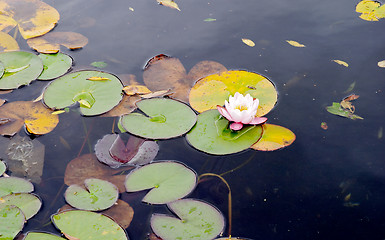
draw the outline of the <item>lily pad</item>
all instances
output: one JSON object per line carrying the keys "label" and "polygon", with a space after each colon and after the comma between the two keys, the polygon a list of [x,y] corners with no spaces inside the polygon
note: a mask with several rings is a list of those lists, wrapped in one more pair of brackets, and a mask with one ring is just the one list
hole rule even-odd
{"label": "lily pad", "polygon": [[33,191],[34,187],[32,183],[22,178],[12,177],[3,177],[1,178],[0,179],[0,197],[1,197],[14,193],[29,193]]}
{"label": "lily pad", "polygon": [[26,39],[36,37],[44,34],[48,32],[54,28],[60,17],[59,13],[56,9],[40,0],[2,0],[2,4],[0,6],[0,10],[1,14],[8,18],[4,23],[0,31],[4,29],[8,31],[17,25],[22,36]]}
{"label": "lily pad", "polygon": [[6,166],[4,162],[0,160],[0,176],[2,176],[5,172],[6,170]]}
{"label": "lily pad", "polygon": [[217,105],[223,106],[226,100],[228,100],[230,95],[234,96],[235,93],[238,92],[244,95],[249,94],[254,98],[259,98],[259,105],[257,115],[259,117],[266,115],[275,105],[277,100],[277,92],[273,83],[263,76],[256,73],[245,71],[227,71],[219,74],[213,74],[203,78],[196,82],[192,89],[191,88],[189,99],[191,107],[199,112],[202,112],[211,109],[216,109]]}
{"label": "lily pad", "polygon": [[5,70],[4,74],[0,80],[0,89],[4,90],[9,89],[14,89],[19,87],[23,85],[28,85],[32,81],[36,79],[41,73],[43,69],[43,65],[41,60],[39,57],[32,53],[21,51],[13,51],[11,52],[6,52],[0,53],[0,62],[2,62],[4,66]]}
{"label": "lily pad", "polygon": [[[15,51],[19,50],[19,46],[17,42],[13,37],[8,34],[4,32],[0,32],[0,52],[7,51]],[[1,78],[1,73],[0,76]]]}
{"label": "lily pad", "polygon": [[108,134],[98,141],[95,146],[95,153],[99,161],[103,162],[113,168],[117,168],[126,165],[142,165],[146,164],[150,162],[154,159],[158,152],[159,148],[158,144],[154,141],[147,141],[144,139],[131,136],[128,140],[126,145],[118,134]]}
{"label": "lily pad", "polygon": [[119,195],[118,188],[110,182],[94,178],[90,178],[85,180],[84,184],[86,189],[79,185],[72,185],[68,187],[65,193],[65,198],[67,202],[72,206],[76,208],[84,210],[97,211],[104,210],[112,206],[117,200]]}
{"label": "lily pad", "polygon": [[162,161],[150,164],[149,164],[132,171],[127,176],[125,183],[126,191],[129,192],[133,192],[151,189],[141,201],[154,204],[164,204],[184,197],[190,193],[195,188],[197,179],[194,171],[183,164],[175,161]]}
{"label": "lily pad", "polygon": [[189,143],[195,148],[204,152],[212,154],[221,155],[229,154],[239,152],[250,147],[260,139],[262,135],[262,129],[261,125],[251,125],[243,127],[242,130],[236,131],[229,130],[229,121],[222,117],[217,110],[209,110],[199,114],[197,123],[193,128],[186,136]]}
{"label": "lily pad", "polygon": [[[62,109],[78,102],[80,103],[80,110],[83,115],[89,116],[102,114],[110,110],[120,102],[122,98],[122,90],[123,86],[120,80],[115,76],[108,73],[96,71],[80,71],[67,74],[55,80],[48,85],[44,92],[43,100],[47,106],[53,109]],[[102,81],[98,81],[88,80],[93,77],[100,77],[106,79]]]}
{"label": "lily pad", "polygon": [[369,21],[379,21],[379,19],[384,18],[385,18],[385,5],[381,5],[379,1],[361,0],[356,6],[356,12],[361,13],[360,18]]}
{"label": "lily pad", "polygon": [[64,46],[72,50],[81,48],[88,44],[88,38],[79,33],[71,32],[58,32],[50,32],[42,36],[27,40],[27,44],[34,49],[40,53],[44,53],[48,54],[52,53],[56,53],[60,51],[60,45]]}
{"label": "lily pad", "polygon": [[196,122],[196,115],[190,107],[178,101],[162,98],[155,98],[151,99],[148,99],[137,102],[137,106],[145,115],[138,113],[133,113],[122,116],[120,120],[122,125],[128,132],[141,137],[151,139],[167,139],[180,136],[187,132],[193,127]]}
{"label": "lily pad", "polygon": [[24,214],[26,220],[30,219],[33,216],[40,210],[42,203],[40,199],[36,196],[32,194],[26,193],[14,193],[0,198],[0,208],[1,208],[7,205],[14,205],[21,209]]}
{"label": "lily pad", "polygon": [[127,240],[128,238],[124,230],[118,224],[108,217],[101,214],[87,211],[77,210],[67,211],[53,215],[52,217],[52,221],[55,225],[67,238],[72,239],[77,239],[84,240],[82,239],[105,240],[105,239],[112,240]]}
{"label": "lily pad", "polygon": [[5,68],[4,70],[4,66],[0,61],[0,79],[3,75],[4,73]]}
{"label": "lily pad", "polygon": [[67,240],[64,238],[62,238],[56,235],[51,234],[47,233],[39,232],[29,232],[23,240]]}
{"label": "lily pad", "polygon": [[167,204],[168,208],[176,214],[178,218],[161,214],[153,214],[151,218],[151,227],[155,234],[165,240],[186,239],[206,240],[215,238],[217,236],[224,230],[225,223],[224,218],[220,211],[210,204],[204,202],[199,200],[191,199],[183,199]]}
{"label": "lily pad", "polygon": [[13,238],[17,236],[17,235],[23,228],[25,220],[23,213],[18,207],[14,206],[6,205],[8,206],[0,207],[0,239],[9,240],[15,239]]}
{"label": "lily pad", "polygon": [[250,147],[253,149],[261,151],[273,151],[290,145],[295,141],[296,137],[294,133],[290,130],[284,127],[272,124],[263,124],[262,126],[263,130],[263,134],[260,140],[252,146]]}
{"label": "lily pad", "polygon": [[42,60],[44,68],[43,72],[41,74],[38,78],[40,80],[50,80],[61,76],[68,72],[68,71],[71,67],[73,62],[73,59],[69,56],[65,54],[59,53],[55,53],[57,54],[40,54],[38,55]]}

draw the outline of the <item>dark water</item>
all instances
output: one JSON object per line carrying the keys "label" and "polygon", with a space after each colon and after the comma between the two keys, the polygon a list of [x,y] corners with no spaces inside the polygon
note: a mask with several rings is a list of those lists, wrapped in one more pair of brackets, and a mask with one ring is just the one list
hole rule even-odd
{"label": "dark water", "polygon": [[[360,19],[355,11],[356,1],[341,0],[337,1],[328,0],[320,1],[299,0],[283,1],[273,0],[265,1],[247,0],[177,1],[182,12],[157,5],[155,0],[98,0],[88,1],[76,0],[68,1],[46,0],[61,13],[61,19],[55,31],[77,31],[89,38],[89,43],[84,49],[75,51],[62,50],[75,58],[75,68],[83,68],[95,61],[104,61],[109,64],[104,70],[117,74],[133,74],[142,82],[142,69],[147,60],[153,56],[162,53],[179,58],[187,70],[202,60],[218,61],[229,69],[245,69],[263,74],[275,83],[279,94],[278,105],[267,115],[270,123],[281,125],[291,129],[298,137],[292,146],[275,152],[259,152],[249,151],[227,156],[210,156],[195,150],[182,138],[160,142],[160,151],[156,159],[172,159],[182,161],[200,173],[211,172],[219,174],[237,167],[251,158],[247,165],[224,176],[231,186],[233,195],[233,217],[232,236],[260,239],[385,239],[385,141],[378,133],[384,127],[385,107],[385,69],[377,67],[377,62],[385,59],[385,20],[370,22]],[[54,199],[62,183],[66,164],[77,155],[85,137],[84,127],[91,129],[89,137],[91,147],[105,134],[110,133],[113,119],[102,118],[82,118],[76,113],[61,115],[59,126],[51,133],[38,138],[46,147],[44,178],[42,184],[36,186],[36,191],[44,200],[44,208],[35,218],[30,220],[25,230],[38,230],[55,231],[52,225],[42,226],[41,222],[48,223],[47,217],[65,203],[61,193]],[[141,194],[122,194],[121,198],[129,202],[135,210],[134,220],[127,231],[132,240],[143,239],[150,229],[148,220],[152,212],[166,211],[164,206],[151,207],[140,204]],[[227,216],[227,190],[221,182],[214,179],[198,185],[192,196],[213,203]],[[338,102],[349,93],[343,93],[354,81],[355,85],[353,92],[361,96],[354,103],[357,113],[365,120],[352,120],[331,115],[324,109],[334,101]],[[9,95],[8,100],[29,100],[39,95],[46,82],[34,82],[31,86],[20,89]],[[306,48],[294,48],[284,40],[294,40],[306,45]],[[252,48],[241,43],[242,38],[252,39],[257,45]],[[348,68],[332,62],[333,58],[349,62]],[[59,136],[70,142],[71,150],[64,148]],[[323,130],[320,126],[321,122],[327,122],[329,129]],[[216,18],[215,22],[203,22],[207,18]],[[23,49],[28,49],[22,40],[18,40]],[[88,143],[81,153],[89,153]],[[344,198],[350,194],[350,199]]]}

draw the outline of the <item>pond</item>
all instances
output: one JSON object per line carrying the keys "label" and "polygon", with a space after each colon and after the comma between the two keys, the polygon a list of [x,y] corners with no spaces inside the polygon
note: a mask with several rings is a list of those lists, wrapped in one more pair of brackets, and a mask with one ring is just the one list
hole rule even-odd
{"label": "pond", "polygon": [[[52,32],[77,32],[88,38],[88,44],[78,50],[70,50],[62,46],[60,52],[70,55],[74,61],[71,72],[79,70],[101,70],[115,75],[122,79],[135,78],[138,83],[144,85],[143,76],[146,62],[153,57],[162,54],[178,59],[188,72],[199,62],[206,60],[218,62],[230,70],[244,70],[260,74],[273,82],[278,93],[277,103],[267,115],[268,122],[290,129],[297,137],[292,145],[275,151],[258,151],[249,149],[232,154],[220,155],[207,154],[192,147],[184,136],[158,141],[159,151],[154,160],[174,160],[184,163],[199,175],[206,173],[221,175],[231,188],[231,208],[229,208],[228,187],[217,177],[204,177],[188,197],[207,201],[224,214],[226,227],[222,234],[228,238],[230,220],[232,237],[252,239],[385,239],[385,207],[383,203],[385,196],[385,141],[383,134],[385,111],[385,69],[378,64],[385,59],[385,20],[369,21],[362,19],[356,9],[357,1],[340,0],[310,1],[303,0],[281,1],[276,0],[264,1],[246,0],[240,1],[216,0],[176,1],[180,10],[157,4],[157,0],[115,0],[71,1],[43,0],[60,13],[60,20]],[[31,157],[43,162],[34,171],[34,193],[40,197],[43,204],[39,212],[25,224],[22,233],[41,231],[59,234],[49,217],[65,204],[64,193],[68,187],[64,182],[65,170],[72,159],[95,153],[94,146],[105,134],[119,133],[118,117],[80,116],[78,107],[70,107],[67,112],[59,114],[59,123],[51,132],[41,135],[29,135],[23,128],[13,137],[1,137],[1,159]],[[134,215],[126,231],[131,240],[146,239],[152,232],[150,220],[152,213],[172,214],[165,205],[155,205],[142,202],[145,191],[132,193],[122,192],[118,197],[132,207]],[[17,101],[31,101],[38,98],[49,82],[39,80],[0,96],[9,103]],[[360,96],[356,100],[342,102],[354,104],[354,113],[364,119],[349,119],[350,113],[343,117],[328,112],[325,108],[353,94]],[[11,30],[10,35],[15,36],[21,50],[35,53],[19,33]],[[90,65],[95,62],[103,62],[100,69]],[[120,134],[125,141],[130,134]],[[15,170],[7,174],[21,174]],[[129,168],[122,175],[127,175]]]}

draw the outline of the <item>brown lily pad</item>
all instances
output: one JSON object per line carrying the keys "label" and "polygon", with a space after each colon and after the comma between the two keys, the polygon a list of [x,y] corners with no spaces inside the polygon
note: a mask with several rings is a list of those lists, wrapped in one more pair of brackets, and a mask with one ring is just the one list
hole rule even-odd
{"label": "brown lily pad", "polygon": [[227,70],[224,66],[219,63],[212,61],[203,61],[198,63],[192,68],[188,74],[179,59],[171,57],[161,54],[149,60],[144,70],[143,77],[144,82],[151,91],[156,91],[170,89],[173,93],[171,97],[188,103],[188,97],[190,89],[197,80],[208,75],[222,72]]}
{"label": "brown lily pad", "polygon": [[131,96],[124,95],[120,103],[108,112],[101,115],[103,117],[116,117],[128,114],[132,112],[136,109],[136,105],[135,105],[137,101],[141,100],[141,97],[137,95]]}
{"label": "brown lily pad", "polygon": [[120,193],[125,192],[125,188],[124,183],[126,177],[124,174],[120,175],[118,174],[124,171],[132,169],[134,167],[124,167],[117,169],[113,169],[106,165],[98,161],[94,154],[86,154],[81,156],[70,161],[66,168],[64,180],[65,184],[69,186],[75,184],[82,185],[87,178],[96,178],[108,181],[112,183],[117,186]]}
{"label": "brown lily pad", "polygon": [[71,32],[50,32],[43,36],[27,40],[28,45],[32,48],[41,53],[57,53],[60,49],[60,45],[68,48],[72,50],[81,48],[88,44],[88,38],[79,33]]}

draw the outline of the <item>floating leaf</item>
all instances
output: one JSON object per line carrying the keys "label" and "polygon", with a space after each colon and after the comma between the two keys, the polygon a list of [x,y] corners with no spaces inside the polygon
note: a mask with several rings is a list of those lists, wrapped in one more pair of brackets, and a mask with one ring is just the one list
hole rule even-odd
{"label": "floating leaf", "polygon": [[47,54],[59,52],[61,45],[72,50],[77,49],[83,48],[88,42],[88,38],[79,33],[71,32],[51,32],[39,37],[27,40],[28,45],[40,53],[47,53]]}
{"label": "floating leaf", "polygon": [[25,218],[22,212],[18,207],[10,205],[7,205],[7,206],[0,208],[0,239],[5,240],[10,240],[14,239],[19,232],[23,229]]}
{"label": "floating leaf", "polygon": [[[43,98],[45,104],[52,109],[62,109],[71,105],[78,101],[82,104],[80,110],[83,115],[88,116],[96,115],[104,113],[110,110],[120,102],[122,98],[122,84],[116,76],[108,73],[95,71],[80,71],[67,74],[51,82],[45,90]],[[92,81],[86,80],[91,77],[101,77],[110,79],[110,81]]]}
{"label": "floating leaf", "polygon": [[295,134],[290,130],[281,126],[270,124],[262,124],[263,132],[261,139],[250,148],[261,151],[272,151],[288,146],[292,144],[296,138]]}
{"label": "floating leaf", "polygon": [[33,191],[34,187],[32,183],[22,178],[12,177],[3,177],[1,178],[0,179],[0,198],[10,194],[17,193],[29,193]]}
{"label": "floating leaf", "polygon": [[150,189],[150,190],[141,201],[153,204],[164,204],[184,197],[190,193],[195,188],[197,179],[194,171],[181,163],[173,161],[161,161],[146,165],[130,172],[125,181],[126,192],[134,192]]}
{"label": "floating leaf", "polygon": [[286,40],[286,42],[295,47],[306,47],[306,46],[296,41],[290,40]]}
{"label": "floating leaf", "polygon": [[[106,210],[99,212],[100,213],[107,216],[111,217],[113,219],[124,229],[128,228],[132,220],[134,215],[134,211],[132,207],[127,203],[126,202],[119,199],[118,199],[116,203],[110,208]],[[65,204],[67,205],[65,205],[59,209],[58,213],[70,210],[75,210],[75,208],[73,208],[69,205]]]}
{"label": "floating leaf", "polygon": [[212,18],[207,18],[203,20],[206,22],[212,22],[217,20],[213,18]]}
{"label": "floating leaf", "polygon": [[349,66],[348,63],[345,62],[341,60],[331,60],[343,66],[348,67]]}
{"label": "floating leaf", "polygon": [[155,234],[165,240],[186,239],[213,239],[221,233],[223,232],[225,224],[223,215],[212,205],[199,200],[191,199],[184,199],[176,201],[167,204],[168,208],[176,214],[178,218],[162,214],[153,214],[151,218],[151,227]]}
{"label": "floating leaf", "polygon": [[382,18],[385,18],[385,7],[378,2],[376,1],[363,0],[356,5],[356,12],[361,13],[360,18],[365,20],[368,21],[377,21]]}
{"label": "floating leaf", "polygon": [[65,239],[60,237],[52,234],[40,232],[28,232],[26,236],[23,240],[67,240]]}
{"label": "floating leaf", "polygon": [[110,182],[94,178],[90,178],[85,180],[84,184],[86,189],[79,185],[72,185],[68,187],[65,193],[65,198],[67,202],[72,206],[78,209],[94,211],[98,211],[107,209],[111,207],[117,201],[119,193],[117,187]]}
{"label": "floating leaf", "polygon": [[75,239],[110,240],[126,240],[128,239],[125,232],[118,224],[108,217],[104,216],[105,215],[87,211],[73,210],[71,211],[67,211],[53,215],[52,217],[52,221],[59,230],[69,239]]}
{"label": "floating leaf", "polygon": [[[7,51],[15,51],[19,50],[19,46],[17,42],[13,37],[6,33],[2,32],[0,32],[0,52]],[[0,23],[0,27],[1,29],[1,25]],[[1,22],[1,18],[0,20]]]}
{"label": "floating leaf", "polygon": [[242,38],[242,42],[247,45],[251,47],[254,47],[255,45],[255,44],[252,40],[244,38]]}
{"label": "floating leaf", "polygon": [[5,173],[6,169],[6,166],[4,162],[0,160],[0,176],[1,176]]}
{"label": "floating leaf", "polygon": [[385,68],[385,60],[380,61],[378,62],[378,66],[382,68]]}
{"label": "floating leaf", "polygon": [[141,95],[142,94],[148,94],[152,92],[145,86],[141,85],[128,85],[123,88],[123,91],[129,96],[137,94]]}
{"label": "floating leaf", "polygon": [[227,70],[224,66],[216,62],[210,61],[202,61],[196,64],[190,71],[187,76],[186,71],[179,59],[166,56],[162,54],[151,58],[146,65],[143,75],[144,82],[149,89],[154,92],[160,90],[171,89],[172,93],[171,97],[187,102],[188,102],[188,94],[195,81],[201,78],[211,74],[222,72]]}
{"label": "floating leaf", "polygon": [[277,100],[277,93],[273,83],[263,76],[255,73],[244,71],[229,71],[218,74],[213,74],[199,80],[190,91],[190,106],[199,112],[202,112],[211,109],[216,109],[218,105],[223,106],[226,100],[228,100],[230,95],[234,96],[237,91],[245,96],[248,92],[253,98],[259,98],[259,105],[257,115],[259,117],[266,115],[274,106]]}
{"label": "floating leaf", "polygon": [[34,216],[40,209],[42,204],[40,199],[36,196],[32,194],[26,193],[14,193],[16,194],[11,194],[0,198],[0,208],[1,208],[7,205],[12,205],[16,206],[21,209],[24,214],[26,220],[27,220]]}
{"label": "floating leaf", "polygon": [[28,132],[39,135],[47,133],[51,131],[55,128],[59,121],[58,116],[56,115],[52,115],[52,110],[48,109],[40,102],[20,101],[7,103],[0,107],[0,118],[5,119],[11,119],[7,124],[0,125],[0,134],[12,136],[20,130],[24,124]]}
{"label": "floating leaf", "polygon": [[333,114],[336,115],[348,118],[353,120],[358,119],[363,119],[363,118],[350,112],[349,110],[346,110],[341,107],[340,103],[334,102],[333,102],[332,106],[325,107],[328,112]]}
{"label": "floating leaf", "polygon": [[107,67],[108,64],[106,62],[100,61],[95,61],[97,62],[92,62],[90,65],[97,68],[103,68]]}
{"label": "floating leaf", "polygon": [[153,99],[148,99],[137,102],[137,106],[145,115],[138,113],[133,113],[122,116],[120,120],[122,125],[128,132],[141,137],[151,139],[167,139],[180,136],[189,131],[194,125],[196,121],[196,115],[192,109],[185,104],[175,100],[159,98],[151,98]]}
{"label": "floating leaf", "polygon": [[69,186],[75,184],[82,185],[86,179],[91,178],[96,178],[111,182],[119,188],[119,192],[125,192],[124,179],[125,181],[125,175],[118,175],[122,172],[134,168],[132,167],[123,167],[119,169],[113,169],[106,165],[98,161],[94,154],[86,154],[74,159],[70,161],[66,168],[65,172],[64,183]]}
{"label": "floating leaf", "polygon": [[178,11],[182,11],[179,8],[178,4],[171,0],[157,0],[157,2],[161,5],[172,8],[177,9]]}
{"label": "floating leaf", "polygon": [[4,29],[8,32],[14,26],[18,25],[21,35],[26,39],[32,38],[43,35],[53,29],[58,21],[60,16],[57,10],[49,5],[39,0],[2,0],[2,4],[0,6],[0,11],[3,16],[10,18],[2,25],[0,25],[0,31]]}
{"label": "floating leaf", "polygon": [[44,69],[40,76],[37,78],[40,80],[50,80],[61,76],[68,72],[68,71],[71,67],[73,62],[73,59],[69,56],[65,54],[59,53],[55,53],[57,54],[39,54],[38,56],[42,59],[43,63]]}
{"label": "floating leaf", "polygon": [[91,77],[87,78],[87,80],[94,81],[109,81],[110,79],[106,77],[101,77],[93,76],[95,77]]}
{"label": "floating leaf", "polygon": [[0,89],[14,89],[20,87],[18,86],[27,85],[32,81],[36,79],[41,73],[43,69],[43,65],[41,60],[39,57],[32,53],[20,51],[15,51],[11,52],[6,52],[0,53],[0,61],[4,66],[5,70],[4,74],[0,80]]}
{"label": "floating leaf", "polygon": [[217,110],[210,110],[199,114],[197,123],[193,128],[186,136],[188,142],[195,148],[207,153],[219,155],[229,154],[239,152],[250,147],[260,139],[262,134],[262,127],[259,125],[256,126],[252,125],[243,127],[241,131],[233,131],[228,128],[229,121],[221,117],[221,116]]}

